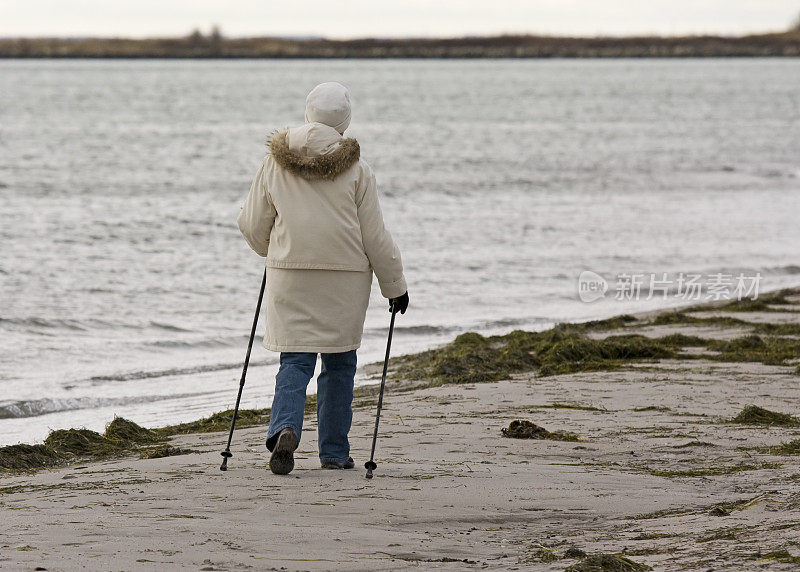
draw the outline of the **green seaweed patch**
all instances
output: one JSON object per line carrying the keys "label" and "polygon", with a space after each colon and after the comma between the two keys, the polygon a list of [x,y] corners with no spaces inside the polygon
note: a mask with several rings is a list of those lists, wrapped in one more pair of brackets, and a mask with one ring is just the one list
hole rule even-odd
{"label": "green seaweed patch", "polygon": [[657,339],[665,345],[676,348],[693,347],[704,347],[708,345],[708,340],[697,336],[678,333],[673,333]]}
{"label": "green seaweed patch", "polygon": [[174,446],[167,444],[160,446],[146,449],[141,453],[140,458],[145,459],[153,459],[190,454],[198,452],[196,450]]}
{"label": "green seaweed patch", "polygon": [[776,312],[795,311],[795,310],[775,308],[770,307],[774,305],[793,305],[793,303],[785,297],[794,293],[792,290],[782,290],[774,292],[760,295],[757,299],[745,299],[732,301],[720,307],[720,309],[733,312]]}
{"label": "green seaweed patch", "polygon": [[555,402],[551,404],[537,405],[530,406],[531,408],[544,409],[566,409],[587,411],[591,411],[606,412],[607,410],[592,406],[588,406],[577,404],[566,403],[560,402]]}
{"label": "green seaweed patch", "polygon": [[697,440],[693,440],[682,444],[673,446],[673,448],[678,448],[678,449],[682,448],[699,447],[716,447],[717,445],[713,443]]}
{"label": "green seaweed patch", "polygon": [[649,405],[651,406],[648,406],[633,408],[632,411],[637,412],[649,412],[653,411],[660,412],[667,412],[672,410],[668,406],[663,406]]}
{"label": "green seaweed patch", "polygon": [[[158,434],[165,435],[205,433],[229,431],[234,410],[229,409],[195,421],[160,428],[155,430]],[[236,424],[237,428],[249,427],[268,424],[270,409],[242,409],[238,411]]]}
{"label": "green seaweed patch", "polygon": [[778,324],[772,323],[756,323],[754,326],[754,331],[758,333],[762,333],[770,335],[800,335],[800,324],[794,323],[782,323]]}
{"label": "green seaweed patch", "polygon": [[639,572],[651,570],[651,566],[631,560],[624,556],[613,554],[604,554],[595,554],[585,557],[581,561],[566,568],[564,572]]}
{"label": "green seaweed patch", "polygon": [[587,553],[579,547],[573,545],[568,548],[564,553],[564,558],[573,559],[578,559],[586,557]]}
{"label": "green seaweed patch", "polygon": [[666,533],[652,532],[650,533],[643,533],[631,539],[635,541],[650,540],[660,539],[671,538],[678,536],[678,534],[672,533]]}
{"label": "green seaweed patch", "polygon": [[65,456],[50,448],[42,444],[29,445],[27,444],[18,444],[0,448],[0,468],[12,471],[25,471],[37,468],[55,467],[64,464],[66,460]]}
{"label": "green seaweed patch", "polygon": [[543,376],[568,373],[613,369],[620,366],[624,362],[646,359],[656,359],[676,357],[675,351],[659,341],[639,335],[619,335],[597,340],[576,336],[570,336],[552,343],[538,352],[537,356],[541,362],[539,374]]}
{"label": "green seaweed patch", "polygon": [[156,432],[142,427],[131,421],[117,417],[107,427],[104,434],[86,429],[64,429],[52,431],[41,445],[13,445],[0,448],[0,469],[15,471],[27,471],[63,465],[78,458],[93,459],[102,459],[121,455],[133,451],[141,446],[160,442],[165,439]]}
{"label": "green seaweed patch", "polygon": [[392,360],[393,375],[405,379],[425,379],[440,383],[467,383],[496,381],[507,378],[512,374],[537,369],[542,376],[585,371],[592,371],[617,368],[626,361],[675,357],[675,350],[655,340],[638,335],[611,336],[601,340],[589,339],[577,333],[565,331],[561,328],[555,328],[544,332],[529,332],[517,330],[505,335],[486,337],[474,332],[462,334],[445,346],[416,354],[401,356]]}
{"label": "green seaweed patch", "polygon": [[800,455],[800,439],[796,439],[789,442],[780,443],[780,445],[763,448],[762,451],[776,455],[783,455],[787,456],[792,455]]}
{"label": "green seaweed patch", "polygon": [[650,470],[650,474],[661,477],[672,478],[682,478],[686,477],[690,478],[729,475],[745,471],[749,471],[778,468],[782,465],[774,463],[748,464],[744,463],[743,464],[727,466],[704,467],[684,470],[668,470],[656,469]]}
{"label": "green seaweed patch", "polygon": [[749,560],[750,562],[767,561],[775,561],[783,563],[787,563],[800,564],[800,556],[793,555],[785,549],[778,550],[772,551],[765,553],[761,553],[760,551],[752,555]]}
{"label": "green seaweed patch", "polygon": [[724,541],[734,541],[738,539],[738,533],[742,531],[741,527],[730,527],[728,528],[723,528],[713,532],[711,534],[699,537],[696,541],[699,543],[704,543],[723,540]]}
{"label": "green seaweed patch", "polygon": [[752,326],[753,324],[737,318],[724,316],[702,317],[693,316],[681,311],[674,311],[672,312],[666,312],[658,315],[650,322],[654,325],[694,324],[705,325],[714,325],[726,327],[731,327]]}
{"label": "green seaweed patch", "polygon": [[708,340],[707,348],[721,353],[712,358],[720,361],[741,362],[761,362],[767,365],[787,365],[786,361],[800,358],[800,339],[788,338],[773,336],[763,337],[755,334],[729,340]]}
{"label": "green seaweed patch", "polygon": [[635,515],[628,518],[631,520],[649,520],[684,516],[696,513],[696,509],[688,508],[675,508],[673,509],[664,509],[650,513]]}
{"label": "green seaweed patch", "polygon": [[546,563],[553,562],[559,560],[559,558],[553,551],[546,547],[542,546],[533,551],[528,554],[526,558],[525,557],[526,562],[539,562]]}
{"label": "green seaweed patch", "polygon": [[500,431],[504,437],[519,439],[542,439],[560,441],[569,441],[574,442],[580,440],[577,434],[561,431],[551,432],[540,426],[526,420],[515,420],[510,423],[509,428],[504,428]]}
{"label": "green seaweed patch", "polygon": [[732,423],[767,426],[774,426],[795,427],[800,426],[800,419],[788,414],[773,411],[754,405],[748,405],[735,417],[729,421]]}
{"label": "green seaweed patch", "polygon": [[164,437],[160,435],[155,431],[143,427],[132,421],[119,417],[115,417],[107,426],[104,435],[108,439],[120,441],[125,441],[140,444],[155,443],[163,441]]}
{"label": "green seaweed patch", "polygon": [[637,322],[637,318],[631,315],[623,314],[624,315],[615,316],[611,318],[600,320],[595,320],[577,323],[561,323],[556,325],[555,329],[565,332],[578,332],[619,329],[623,328],[633,323]]}

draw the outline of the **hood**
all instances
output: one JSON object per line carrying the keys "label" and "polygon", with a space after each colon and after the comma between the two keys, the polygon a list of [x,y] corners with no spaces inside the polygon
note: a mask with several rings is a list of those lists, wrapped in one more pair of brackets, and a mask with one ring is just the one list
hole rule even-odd
{"label": "hood", "polygon": [[354,138],[343,138],[334,128],[320,123],[312,122],[299,127],[277,132],[270,138],[269,145],[270,154],[279,165],[288,171],[305,179],[312,180],[332,180],[355,164],[360,159],[360,146]]}

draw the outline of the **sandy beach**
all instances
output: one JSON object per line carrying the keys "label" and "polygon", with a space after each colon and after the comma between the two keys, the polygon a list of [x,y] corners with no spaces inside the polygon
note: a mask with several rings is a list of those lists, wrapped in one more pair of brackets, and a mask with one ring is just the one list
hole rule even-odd
{"label": "sandy beach", "polygon": [[[0,540],[0,568],[20,570],[331,570],[464,569],[523,570],[717,570],[798,569],[800,557],[800,421],[744,409],[752,404],[773,412],[794,414],[800,393],[797,346],[800,339],[800,296],[795,291],[757,303],[647,315],[585,327],[580,339],[595,341],[634,334],[671,343],[675,353],[670,358],[619,360],[569,373],[542,376],[537,368],[498,381],[455,384],[396,378],[389,381],[376,458],[378,465],[374,480],[365,480],[362,466],[368,455],[376,399],[367,392],[357,399],[351,439],[356,470],[328,471],[318,468],[315,416],[308,416],[295,471],[283,478],[268,471],[264,425],[237,430],[229,472],[218,470],[225,432],[172,436],[169,445],[192,453],[142,460],[139,453],[103,460],[79,460],[62,467],[30,473],[3,472],[0,478],[0,503],[4,524]],[[528,421],[574,440],[507,438],[500,432],[515,420]]]}

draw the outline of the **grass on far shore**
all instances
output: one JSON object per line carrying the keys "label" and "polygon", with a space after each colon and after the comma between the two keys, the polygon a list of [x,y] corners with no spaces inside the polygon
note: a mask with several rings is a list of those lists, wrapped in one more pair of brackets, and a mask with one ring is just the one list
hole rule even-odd
{"label": "grass on far shore", "polygon": [[[447,345],[419,353],[392,358],[390,364],[392,380],[413,382],[405,390],[448,384],[491,382],[509,378],[513,374],[534,371],[540,376],[619,369],[635,363],[666,359],[709,359],[730,362],[759,362],[769,365],[792,365],[800,360],[800,331],[796,324],[753,323],[730,317],[698,317],[684,312],[663,312],[651,319],[622,315],[610,319],[576,324],[560,324],[544,332],[513,331],[504,335],[486,337],[474,332],[461,334]],[[41,445],[19,444],[0,448],[0,471],[27,471],[63,465],[82,459],[103,459],[139,452],[143,457],[154,458],[188,452],[165,444],[171,435],[228,431],[233,411],[227,410],[196,421],[155,429],[146,429],[126,419],[115,418],[102,434],[86,429],[54,430]],[[752,333],[729,340],[706,339],[681,333],[675,333],[655,338],[634,333],[639,326],[655,326],[673,324],[710,324],[725,328],[749,328]],[[692,308],[691,313],[720,309],[728,311],[775,311],[800,311],[787,297],[797,291],[781,291],[761,296],[760,300],[730,303],[724,306]],[[751,406],[730,421],[743,424],[800,426],[800,419]],[[241,428],[268,424],[270,409],[239,410],[236,426]],[[376,385],[356,388],[354,405],[371,405],[378,390]],[[308,396],[305,414],[314,413],[316,396]],[[686,347],[702,347],[708,351],[701,355],[684,353]],[[607,337],[589,337],[593,332],[615,332]]]}

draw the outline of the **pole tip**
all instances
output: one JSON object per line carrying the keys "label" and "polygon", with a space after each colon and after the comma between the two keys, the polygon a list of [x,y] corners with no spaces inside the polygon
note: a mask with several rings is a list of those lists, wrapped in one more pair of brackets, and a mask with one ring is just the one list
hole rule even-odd
{"label": "pole tip", "polygon": [[227,469],[227,465],[228,459],[232,457],[233,456],[229,449],[226,449],[220,453],[223,458],[223,461],[220,467],[221,472],[222,471],[226,471]]}
{"label": "pole tip", "polygon": [[368,470],[365,476],[368,479],[372,479],[373,477],[373,475],[371,470]]}

